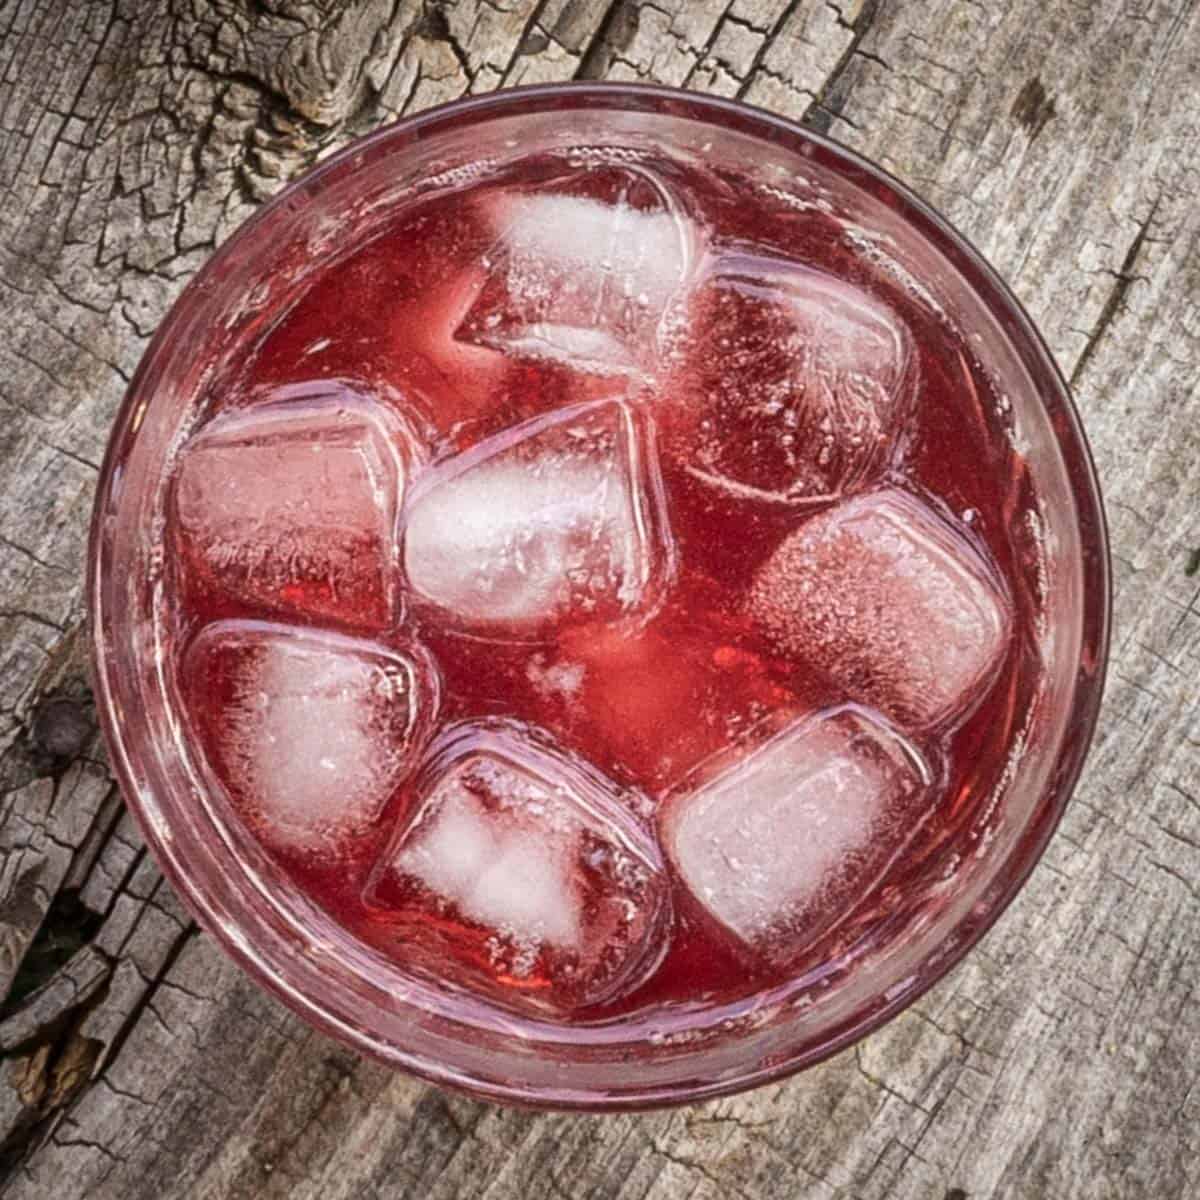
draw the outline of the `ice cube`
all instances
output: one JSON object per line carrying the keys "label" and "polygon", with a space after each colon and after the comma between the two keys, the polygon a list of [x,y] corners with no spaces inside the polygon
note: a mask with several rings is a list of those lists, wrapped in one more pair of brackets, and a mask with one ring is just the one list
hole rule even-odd
{"label": "ice cube", "polygon": [[765,256],[742,254],[719,258],[698,289],[692,307],[692,343],[671,391],[682,398],[672,438],[693,476],[726,495],[775,504],[810,503],[853,492],[874,481],[903,453],[914,388],[911,336],[888,306],[853,284],[803,265]]}
{"label": "ice cube", "polygon": [[746,756],[725,756],[700,772],[699,783],[665,803],[660,818],[662,843],[693,898],[746,948],[778,966],[788,965],[867,896],[917,828],[929,805],[930,772],[918,752],[878,714],[849,705],[800,718]]}
{"label": "ice cube", "polygon": [[397,617],[398,540],[395,523],[406,480],[417,453],[414,439],[398,415],[352,391],[327,383],[280,388],[274,401],[217,416],[184,447],[173,487],[172,506],[179,559],[187,576],[206,591],[267,610],[324,618],[373,631],[387,628]]}
{"label": "ice cube", "polygon": [[570,194],[557,181],[538,189],[492,192],[482,199],[483,216],[497,238],[487,257],[494,277],[458,331],[463,340],[504,350],[509,355],[571,363],[581,370],[609,374],[650,371],[677,341],[690,282],[703,252],[703,235],[668,189],[645,170],[608,169],[606,196]]}
{"label": "ice cube", "polygon": [[556,1013],[609,1000],[635,986],[653,967],[665,944],[666,882],[655,843],[630,814],[627,795],[585,763],[553,748],[544,736],[509,722],[486,722],[452,726],[435,745],[410,814],[373,873],[366,894],[411,964],[519,1009]]}
{"label": "ice cube", "polygon": [[414,766],[437,714],[438,696],[437,674],[428,656],[417,645],[401,650],[346,636],[258,622],[224,620],[204,628],[187,651],[181,675],[191,720],[200,733],[210,765],[239,813],[264,843],[278,850],[320,861],[340,860],[354,839],[371,833],[397,789]]}
{"label": "ice cube", "polygon": [[603,401],[570,407],[519,425],[434,468],[413,493],[405,514],[404,561],[409,588],[463,630],[483,630],[500,639],[537,640],[571,617],[649,617],[673,568],[674,555],[667,527],[651,425],[621,401]]}
{"label": "ice cube", "polygon": [[851,697],[881,709],[902,724],[918,729],[944,723],[973,709],[990,687],[1009,642],[1012,612],[1000,575],[984,550],[918,498],[897,489],[886,489],[850,499],[811,518],[784,540],[758,572],[747,595],[748,610],[765,634],[785,653],[825,672]]}

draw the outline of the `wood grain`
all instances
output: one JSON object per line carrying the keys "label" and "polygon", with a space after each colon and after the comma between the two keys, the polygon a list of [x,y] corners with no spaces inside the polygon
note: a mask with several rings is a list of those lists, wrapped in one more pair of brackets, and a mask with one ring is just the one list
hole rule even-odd
{"label": "wood grain", "polygon": [[[1193,0],[926,0],[615,1],[185,0],[0,0],[0,980],[11,997],[0,1024],[0,1194],[12,1200],[317,1197],[663,1200],[788,1197],[935,1200],[1194,1196],[1200,1189],[1200,396],[1200,6]],[[1097,746],[1061,830],[1018,902],[958,970],[891,1026],[807,1075],[745,1096],[667,1113],[599,1119],[513,1112],[450,1096],[372,1065],[314,1034],[252,986],[194,927],[143,851],[96,744],[82,645],[82,565],[96,471],[116,406],[151,332],[187,279],[263,198],[336,146],[394,116],[495,86],[574,78],[651,79],[739,97],[807,122],[879,161],[948,214],[1013,284],[1073,380],[1106,492],[1115,558],[1117,636]],[[35,967],[43,986],[22,999]]]}

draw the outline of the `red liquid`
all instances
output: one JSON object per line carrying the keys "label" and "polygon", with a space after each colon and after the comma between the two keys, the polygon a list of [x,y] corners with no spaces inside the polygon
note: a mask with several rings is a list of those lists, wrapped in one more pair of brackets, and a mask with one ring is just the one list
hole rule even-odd
{"label": "red liquid", "polygon": [[[396,629],[373,627],[386,597],[359,593],[332,619],[337,597],[319,571],[286,585],[273,606],[232,596],[188,568],[188,540],[177,533],[180,642],[218,618],[308,622],[402,649],[415,639],[429,651],[441,674],[441,723],[500,716],[539,728],[617,783],[661,803],[697,766],[732,747],[758,745],[763,724],[860,699],[823,668],[782,650],[747,613],[742,600],[765,562],[821,505],[758,503],[714,489],[688,469],[697,434],[677,403],[681,394],[711,390],[727,361],[749,388],[769,386],[781,367],[763,346],[735,360],[726,347],[690,345],[670,356],[671,367],[632,398],[655,421],[662,481],[679,564],[661,607],[641,629],[573,616],[555,637],[535,645],[464,636],[428,606],[412,603]],[[867,491],[888,481],[921,497],[991,558],[1011,599],[1013,635],[999,665],[956,726],[906,730],[933,769],[932,812],[879,885],[859,897],[802,955],[781,966],[743,946],[704,911],[674,873],[670,879],[674,923],[662,961],[638,987],[606,1004],[574,1012],[573,1020],[607,1020],[655,1003],[725,1003],[815,967],[887,914],[902,891],[937,876],[939,863],[962,848],[966,829],[999,780],[1017,716],[1028,705],[1040,670],[1033,629],[1038,610],[1032,540],[1011,518],[1028,505],[1029,476],[998,421],[996,400],[958,334],[859,258],[831,217],[775,207],[689,169],[664,164],[660,174],[716,245],[776,255],[853,283],[896,315],[911,336],[916,399],[859,486]],[[495,288],[481,262],[495,247],[479,216],[481,191],[532,184],[562,172],[562,164],[525,163],[517,177],[493,181],[402,213],[375,239],[322,271],[211,397],[210,415],[275,398],[281,385],[334,379],[397,410],[435,466],[501,431],[561,407],[626,393],[624,380],[568,365],[473,350],[447,357],[443,329],[461,322]],[[395,792],[376,831],[346,842],[335,860],[274,850],[301,888],[351,933],[402,964],[407,962],[395,921],[363,899],[369,875],[414,801],[412,781]],[[653,213],[661,201],[653,186],[620,171],[603,169],[574,177],[566,192]],[[229,680],[186,677],[182,688],[192,712],[218,713],[229,700]],[[729,450],[721,468],[750,475],[758,468]],[[464,922],[462,944],[479,943],[479,931]],[[539,987],[537,972],[512,986]]]}

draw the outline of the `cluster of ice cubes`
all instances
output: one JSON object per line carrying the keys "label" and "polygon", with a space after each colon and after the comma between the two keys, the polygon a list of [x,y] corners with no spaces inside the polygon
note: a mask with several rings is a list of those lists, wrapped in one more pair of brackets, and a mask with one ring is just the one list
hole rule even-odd
{"label": "cluster of ice cubes", "polygon": [[[225,706],[207,732],[212,764],[264,841],[290,854],[335,860],[343,843],[393,823],[365,896],[404,932],[412,962],[509,1005],[559,1013],[624,994],[653,968],[669,939],[668,867],[708,918],[746,950],[785,966],[878,881],[933,802],[930,771],[910,737],[959,718],[985,689],[1007,645],[1011,616],[1004,586],[985,553],[930,503],[883,481],[903,445],[916,387],[911,336],[885,303],[853,284],[764,253],[721,249],[662,192],[658,206],[539,188],[488,194],[481,204],[494,241],[485,263],[454,284],[453,328],[428,330],[423,353],[444,356],[444,378],[466,377],[484,355],[548,360],[619,381],[614,394],[535,417],[437,461],[393,408],[329,381],[213,418],[183,449],[171,497],[183,584],[279,615],[279,622],[224,620],[200,632],[184,662],[189,675],[223,681]],[[605,777],[543,731],[486,721],[439,726],[438,667],[413,640],[394,640],[416,611],[467,637],[545,646],[583,619],[635,632],[656,614],[678,570],[655,428],[664,415],[684,471],[727,501],[794,508],[796,526],[761,563],[743,600],[745,613],[769,645],[833,679],[847,703],[766,723],[754,747],[720,755],[652,800]],[[359,636],[321,630],[335,620]]]}

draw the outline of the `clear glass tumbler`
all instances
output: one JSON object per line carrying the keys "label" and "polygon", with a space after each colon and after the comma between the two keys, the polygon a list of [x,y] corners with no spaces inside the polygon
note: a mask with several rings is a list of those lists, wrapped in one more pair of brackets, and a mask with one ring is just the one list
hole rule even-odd
{"label": "clear glass tumbler", "polygon": [[[261,984],[316,1027],[389,1064],[489,1099],[551,1107],[615,1110],[693,1101],[761,1084],[813,1064],[881,1025],[947,973],[1000,915],[1030,874],[1063,812],[1088,749],[1101,696],[1108,637],[1110,563],[1095,473],[1069,392],[1036,330],[1010,291],[962,236],[902,185],[859,156],[788,121],[740,104],[656,87],[563,84],[469,98],[400,122],[352,144],[285,189],[232,236],[188,286],[156,333],[118,415],[100,480],[88,559],[94,659],[102,718],[115,771],[155,857],[203,926]],[[302,893],[252,839],[222,818],[193,762],[170,672],[164,492],[173,457],[231,349],[264,328],[301,292],[312,269],[367,234],[407,199],[530,149],[590,146],[660,149],[805,196],[857,232],[863,253],[874,253],[965,335],[1011,410],[1011,428],[1037,488],[1044,560],[1043,689],[1009,751],[1001,786],[963,834],[957,852],[907,881],[888,917],[815,971],[741,1004],[638,1013],[610,1022],[570,1024],[516,1017],[411,976],[351,937]]]}

